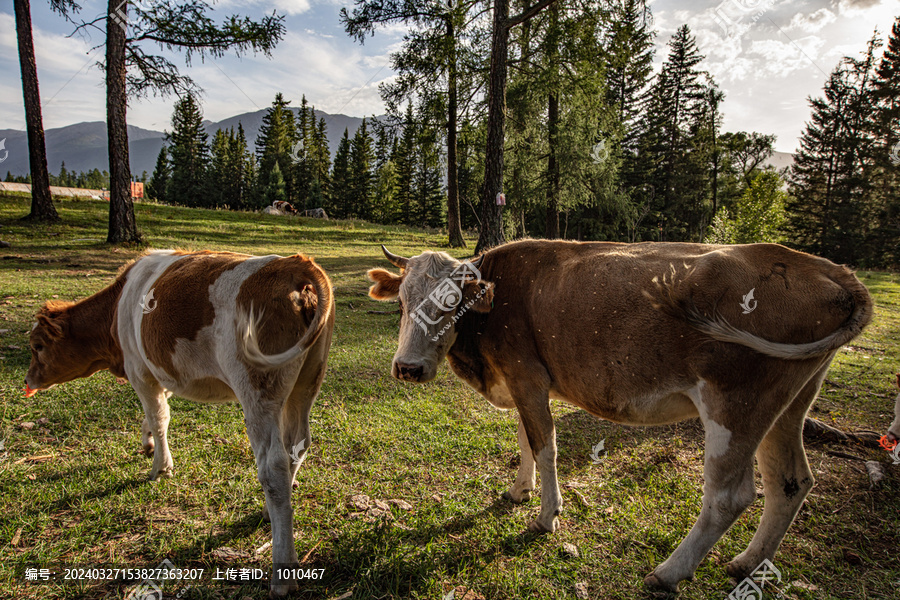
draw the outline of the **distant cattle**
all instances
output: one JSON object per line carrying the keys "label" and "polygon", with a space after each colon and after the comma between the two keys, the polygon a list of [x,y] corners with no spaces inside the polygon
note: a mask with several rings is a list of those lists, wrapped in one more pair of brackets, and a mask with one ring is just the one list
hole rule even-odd
{"label": "distant cattle", "polygon": [[741,579],[772,558],[814,482],[802,443],[803,422],[838,349],[861,333],[872,317],[873,303],[868,291],[849,270],[820,258],[771,244],[724,246],[671,243],[590,243],[523,241],[500,246],[467,263],[440,252],[427,252],[409,259],[383,251],[400,275],[376,268],[368,272],[373,299],[401,301],[399,343],[390,368],[394,378],[415,382],[431,381],[445,355],[452,370],[496,407],[519,411],[518,441],[522,456],[516,480],[506,495],[513,503],[527,500],[535,487],[535,465],[541,473],[541,512],[529,528],[541,532],[555,531],[562,505],[556,470],[556,436],[549,398],[563,399],[603,419],[631,425],[659,425],[699,417],[706,431],[702,511],[686,538],[645,580],[648,585],[675,592],[680,581],[691,578],[706,554],[756,497],[753,462],[755,454],[764,482],[765,506],[759,528],[746,550],[729,562],[728,573]]}
{"label": "distant cattle", "polygon": [[[105,369],[130,382],[144,407],[143,443],[146,454],[154,454],[150,478],[171,477],[174,468],[166,437],[170,416],[167,399],[173,394],[202,402],[219,403],[236,399],[240,402],[265,497],[264,516],[271,519],[274,565],[300,567],[292,535],[291,485],[310,445],[309,413],[324,378],[334,323],[334,297],[328,276],[310,259],[301,255],[282,258],[274,255],[259,257],[233,253],[156,251],[140,258],[121,272],[113,284],[79,303],[49,301],[40,310],[30,336],[32,359],[25,381],[27,395]],[[270,595],[279,598],[299,586],[280,572],[272,575]]]}
{"label": "distant cattle", "polygon": [[262,211],[262,213],[276,216],[297,215],[298,213],[296,209],[289,203],[285,201],[275,201],[272,205],[265,207]]}
{"label": "distant cattle", "polygon": [[301,212],[301,216],[320,219],[329,220],[329,218],[325,210],[321,208],[316,208],[314,209],[308,209]]}

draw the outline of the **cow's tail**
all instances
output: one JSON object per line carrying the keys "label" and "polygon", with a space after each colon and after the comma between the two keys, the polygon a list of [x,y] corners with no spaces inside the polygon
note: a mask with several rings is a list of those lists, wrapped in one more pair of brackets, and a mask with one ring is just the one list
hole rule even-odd
{"label": "cow's tail", "polygon": [[821,356],[836,350],[859,335],[872,319],[873,313],[873,301],[867,289],[850,270],[844,267],[836,267],[835,271],[829,274],[831,279],[849,293],[853,309],[850,315],[839,328],[824,338],[814,342],[795,344],[773,342],[733,326],[717,313],[710,316],[701,313],[692,302],[683,300],[679,301],[673,299],[674,293],[664,300],[666,312],[683,318],[694,328],[718,341],[740,344],[768,356],[785,359],[800,360]]}
{"label": "cow's tail", "polygon": [[305,333],[296,345],[281,353],[269,355],[263,353],[259,345],[259,324],[263,317],[263,311],[255,312],[251,304],[249,312],[240,314],[238,318],[238,331],[241,337],[244,358],[251,366],[264,371],[277,369],[293,361],[304,359],[310,348],[315,344],[330,322],[334,308],[333,292],[330,280],[323,270],[311,260],[301,257],[303,261],[300,275],[297,279],[297,291],[301,291],[310,283],[315,290],[317,301],[315,315]]}

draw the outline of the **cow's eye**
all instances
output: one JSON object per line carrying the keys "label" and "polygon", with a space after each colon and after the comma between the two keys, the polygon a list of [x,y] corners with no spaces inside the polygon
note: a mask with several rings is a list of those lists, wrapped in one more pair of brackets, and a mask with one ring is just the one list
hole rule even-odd
{"label": "cow's eye", "polygon": [[43,351],[44,347],[43,345],[39,344],[35,344],[33,347],[35,352],[39,352]]}

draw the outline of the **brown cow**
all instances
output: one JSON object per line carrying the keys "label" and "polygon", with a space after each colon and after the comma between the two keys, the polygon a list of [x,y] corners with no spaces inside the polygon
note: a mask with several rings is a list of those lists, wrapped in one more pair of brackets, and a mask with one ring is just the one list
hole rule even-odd
{"label": "brown cow", "polygon": [[541,513],[529,528],[536,531],[555,531],[562,502],[556,475],[556,436],[548,399],[562,399],[601,418],[632,425],[658,425],[700,417],[706,436],[703,505],[697,522],[673,554],[644,579],[649,585],[675,591],[680,581],[691,577],[704,556],[755,498],[753,460],[755,454],[763,477],[766,500],[761,524],[747,549],[729,563],[728,572],[739,579],[773,556],[814,482],[802,444],[802,424],[838,348],[856,337],[871,319],[873,307],[867,290],[850,271],[826,260],[770,244],[727,246],[669,243],[578,243],[529,240],[506,244],[464,264],[443,253],[427,252],[409,259],[383,252],[402,274],[372,269],[370,295],[377,300],[400,299],[402,310],[398,348],[393,358],[392,375],[404,381],[429,382],[445,356],[456,374],[498,408],[519,410],[518,440],[522,456],[517,478],[506,496],[516,503],[526,500],[535,486],[535,464],[542,474]]}
{"label": "brown cow", "polygon": [[[333,289],[327,276],[312,260],[300,255],[285,258],[216,252],[188,253],[161,250],[143,256],[122,271],[113,284],[79,303],[49,302],[39,312],[31,334],[32,361],[26,377],[26,395],[105,369],[130,381],[144,408],[143,439],[145,451],[154,455],[150,478],[170,477],[174,467],[166,438],[170,417],[167,399],[173,394],[201,402],[218,403],[237,399],[242,407],[260,481],[265,494],[264,516],[272,521],[273,563],[277,567],[299,566],[292,531],[291,484],[310,444],[309,413],[324,378],[334,323]],[[298,587],[295,580],[282,578],[277,568],[272,576],[270,597],[281,597]]]}

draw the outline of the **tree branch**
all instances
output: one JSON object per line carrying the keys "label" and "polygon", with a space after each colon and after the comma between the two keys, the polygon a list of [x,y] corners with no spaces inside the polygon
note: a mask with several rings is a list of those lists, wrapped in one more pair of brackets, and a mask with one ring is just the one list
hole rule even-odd
{"label": "tree branch", "polygon": [[540,0],[539,2],[519,14],[508,18],[504,24],[505,29],[509,29],[532,18],[542,11],[545,8],[557,0]]}

